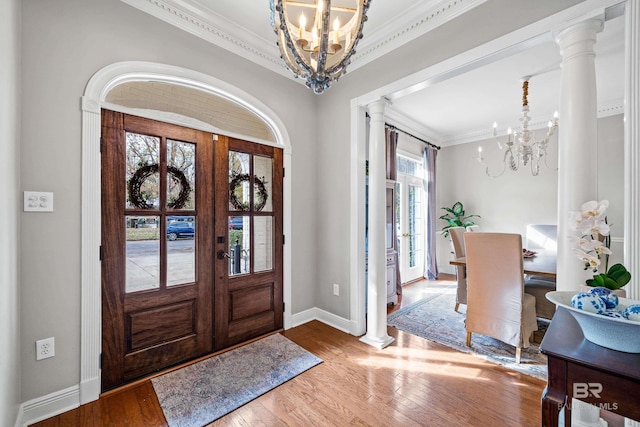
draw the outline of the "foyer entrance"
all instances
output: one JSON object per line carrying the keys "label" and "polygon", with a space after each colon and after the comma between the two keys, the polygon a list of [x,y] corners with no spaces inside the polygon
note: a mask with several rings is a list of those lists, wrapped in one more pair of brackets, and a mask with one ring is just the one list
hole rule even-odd
{"label": "foyer entrance", "polygon": [[283,323],[282,202],[282,149],[249,142],[107,110],[102,110],[102,390],[107,390],[146,375],[281,328]]}

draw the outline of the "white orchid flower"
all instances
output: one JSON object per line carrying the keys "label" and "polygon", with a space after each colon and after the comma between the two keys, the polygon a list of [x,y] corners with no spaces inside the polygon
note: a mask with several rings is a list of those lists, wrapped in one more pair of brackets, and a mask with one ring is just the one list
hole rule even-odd
{"label": "white orchid flower", "polygon": [[600,258],[608,259],[612,252],[609,247],[609,240],[604,238],[610,234],[610,226],[606,221],[606,211],[609,206],[608,200],[599,201],[593,200],[582,204],[581,211],[570,212],[570,225],[579,235],[569,237],[574,246],[574,254],[585,263],[585,269],[591,268],[595,274],[601,263]]}
{"label": "white orchid flower", "polygon": [[582,235],[595,235],[599,234],[603,236],[609,235],[610,229],[609,225],[603,220],[598,219],[594,216],[590,216],[585,218],[578,224],[577,229]]}
{"label": "white orchid flower", "polygon": [[582,213],[577,211],[571,211],[570,214],[570,219],[569,217],[570,225],[571,227],[577,229],[580,225],[582,223],[583,219]]}
{"label": "white orchid flower", "polygon": [[602,254],[612,254],[611,250],[605,246],[600,240],[589,240],[591,239],[578,238],[577,244],[585,253],[594,252],[599,255]]}
{"label": "white orchid flower", "polygon": [[610,226],[603,220],[598,220],[600,219],[594,221],[596,222],[592,228],[592,234],[599,234],[603,236],[608,236],[610,232]]}
{"label": "white orchid flower", "polygon": [[595,201],[590,201],[583,204],[581,208],[581,213],[584,218],[593,217],[597,219],[602,219],[606,213],[607,207],[608,209],[609,204],[608,200],[603,200],[599,202]]}
{"label": "white orchid flower", "polygon": [[596,256],[591,255],[579,249],[574,249],[574,254],[576,255],[588,266],[595,269],[600,265],[600,261],[598,257]]}

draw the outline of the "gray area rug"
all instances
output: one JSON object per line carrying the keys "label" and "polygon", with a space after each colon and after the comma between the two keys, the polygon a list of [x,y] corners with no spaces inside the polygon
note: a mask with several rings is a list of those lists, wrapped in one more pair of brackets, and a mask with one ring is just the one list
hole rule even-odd
{"label": "gray area rug", "polygon": [[152,379],[152,383],[169,426],[174,427],[201,427],[221,417],[322,362],[321,359],[279,334],[275,334],[254,342],[183,368]]}
{"label": "gray area rug", "polygon": [[[547,380],[547,365],[546,356],[540,353],[537,345],[533,344],[527,349],[522,349],[521,360],[520,364],[515,363],[515,347],[511,346],[493,338],[477,334],[472,334],[471,348],[466,346],[466,330],[464,321],[466,316],[466,305],[460,305],[458,312],[454,311],[455,301],[455,287],[453,291],[445,290],[441,293],[428,296],[424,299],[392,313],[388,317],[388,325],[393,326],[405,332],[434,341],[462,352],[469,353],[488,361],[502,365],[508,368],[543,380]],[[542,320],[538,320],[539,329],[546,329],[548,324]]]}

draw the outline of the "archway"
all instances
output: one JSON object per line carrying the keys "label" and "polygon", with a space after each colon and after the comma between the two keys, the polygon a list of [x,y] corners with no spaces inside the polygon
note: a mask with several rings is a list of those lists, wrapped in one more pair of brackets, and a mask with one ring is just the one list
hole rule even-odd
{"label": "archway", "polygon": [[[270,108],[256,98],[240,89],[216,78],[196,71],[169,65],[145,62],[129,61],[107,65],[90,78],[82,98],[82,154],[81,295],[81,344],[80,405],[98,399],[100,391],[101,318],[101,266],[100,259],[101,229],[100,134],[101,108],[107,105],[114,110],[114,104],[107,104],[107,95],[117,86],[132,82],[155,82],[186,87],[219,97],[238,105],[261,119],[274,135],[276,145],[284,148],[284,168],[291,166],[291,147],[288,134],[283,123]],[[285,330],[291,325],[291,247],[284,247],[284,299],[285,303],[284,324]],[[195,123],[187,117],[172,115],[170,119],[166,112],[145,110],[136,114],[159,120],[168,120],[176,124],[185,124],[192,127],[207,127],[201,122]],[[291,180],[284,179],[284,234],[291,234]],[[244,139],[258,143],[270,143],[258,138],[243,135]],[[225,134],[224,129],[211,125],[207,130]],[[118,111],[133,111],[125,107],[115,107]]]}

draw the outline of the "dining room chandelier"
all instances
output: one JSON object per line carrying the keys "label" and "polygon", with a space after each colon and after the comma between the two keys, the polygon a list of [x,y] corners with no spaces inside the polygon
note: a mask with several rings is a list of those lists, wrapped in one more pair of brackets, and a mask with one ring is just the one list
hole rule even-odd
{"label": "dining room chandelier", "polygon": [[543,163],[547,168],[547,148],[551,137],[558,127],[558,112],[554,112],[553,119],[548,122],[548,129],[545,137],[541,140],[536,140],[534,131],[529,129],[529,124],[530,120],[529,113],[530,111],[528,103],[528,87],[531,76],[526,76],[522,78],[522,91],[523,89],[521,116],[519,119],[522,122],[520,131],[512,131],[511,127],[508,128],[506,142],[501,141],[497,133],[497,121],[493,125],[493,136],[497,141],[500,152],[504,151],[503,158],[503,167],[501,172],[495,175],[489,173],[489,167],[485,162],[482,156],[482,147],[478,146],[478,156],[477,160],[485,167],[486,174],[491,177],[498,177],[504,174],[508,167],[511,171],[517,171],[521,167],[525,167],[529,165],[533,176],[537,176],[540,171],[540,164]]}
{"label": "dining room chandelier", "polygon": [[296,76],[306,80],[306,85],[317,94],[321,93],[344,74],[361,36],[363,25],[367,18],[366,14],[371,0],[335,0],[333,6],[331,0],[270,0],[271,16],[271,24],[277,35],[281,55],[287,66]]}

